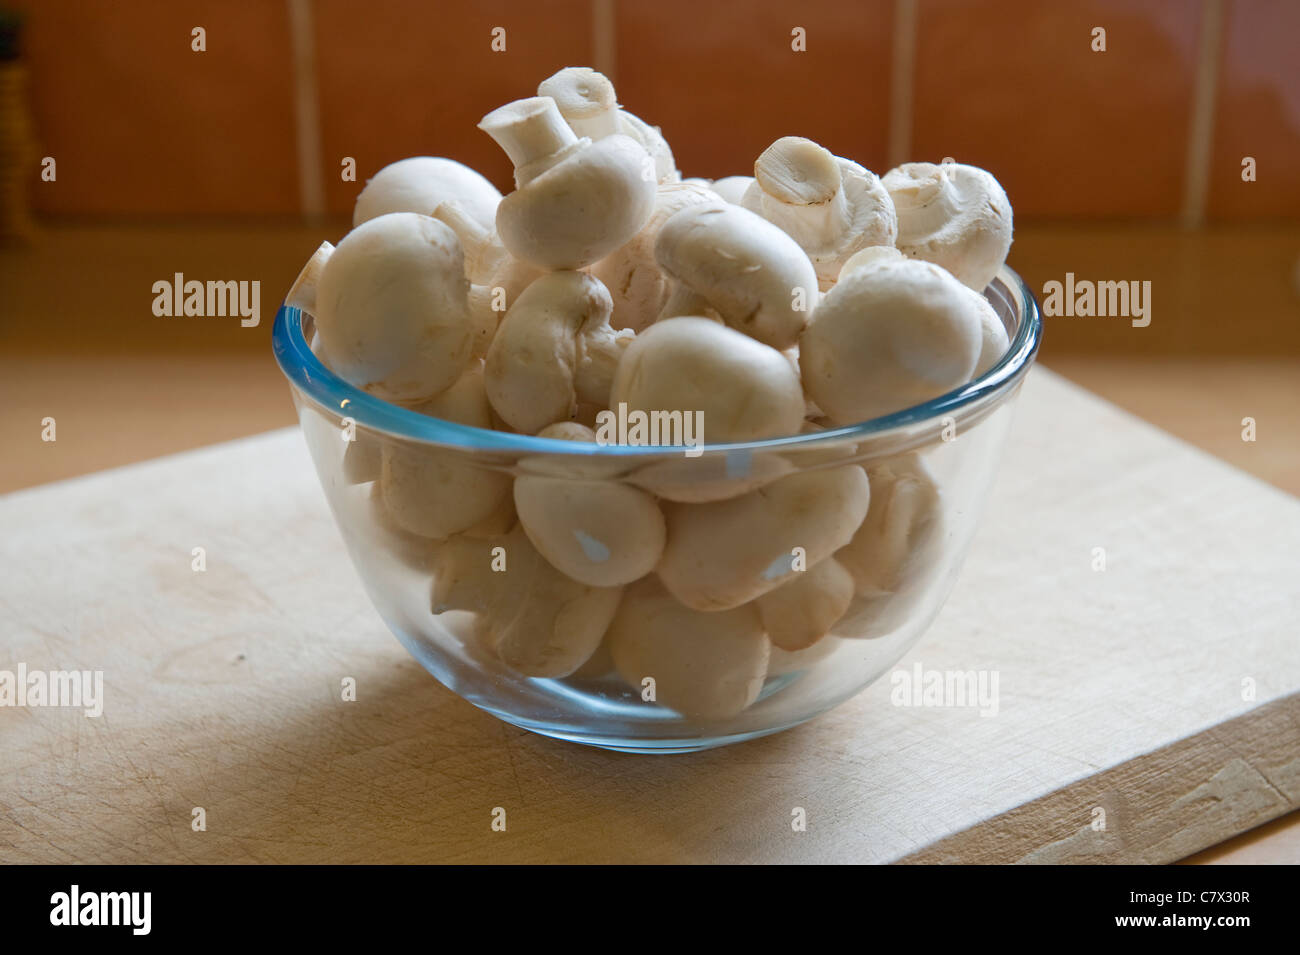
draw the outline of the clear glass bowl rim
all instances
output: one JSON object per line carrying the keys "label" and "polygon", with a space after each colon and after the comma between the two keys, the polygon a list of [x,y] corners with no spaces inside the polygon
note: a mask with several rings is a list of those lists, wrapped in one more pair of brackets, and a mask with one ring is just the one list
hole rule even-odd
{"label": "clear glass bowl rim", "polygon": [[[331,414],[351,418],[359,426],[409,440],[480,452],[615,457],[681,455],[681,446],[641,446],[583,443],[483,429],[435,418],[375,397],[343,380],[328,369],[312,351],[302,329],[302,310],[282,304],[276,314],[272,336],[273,353],[283,374],[296,389]],[[728,444],[704,444],[704,454],[804,449],[883,435],[892,431],[935,424],[945,417],[1009,396],[1029,369],[1041,341],[1041,316],[1034,294],[1015,271],[1004,265],[995,278],[1010,292],[1021,319],[1004,358],[983,375],[943,395],[917,405],[851,425],[815,433]]]}

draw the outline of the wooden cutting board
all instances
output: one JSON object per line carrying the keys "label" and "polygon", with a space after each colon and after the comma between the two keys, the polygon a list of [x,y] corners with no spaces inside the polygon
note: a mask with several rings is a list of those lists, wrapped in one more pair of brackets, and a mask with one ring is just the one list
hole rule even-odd
{"label": "wooden cutting board", "polygon": [[[958,585],[935,625],[896,669],[997,671],[998,715],[984,718],[976,709],[893,706],[888,676],[831,714],[778,736],[696,755],[653,757],[610,753],[546,739],[498,722],[447,691],[405,654],[368,604],[325,507],[300,434],[278,432],[0,497],[0,669],[102,669],[103,716],[56,708],[0,707],[0,862],[391,862],[1172,861],[1284,813],[1300,804],[1300,504],[1036,368],[1026,384],[996,488]],[[342,702],[342,678],[356,679],[357,701]],[[207,571],[191,570],[193,547],[205,547]],[[493,830],[495,809],[505,809],[505,831]],[[807,816],[805,832],[791,826],[798,808]]]}

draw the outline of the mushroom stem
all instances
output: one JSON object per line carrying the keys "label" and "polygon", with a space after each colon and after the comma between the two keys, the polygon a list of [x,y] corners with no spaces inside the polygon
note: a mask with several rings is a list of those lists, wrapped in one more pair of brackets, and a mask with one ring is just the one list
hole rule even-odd
{"label": "mushroom stem", "polygon": [[620,132],[619,110],[613,85],[604,75],[590,68],[570,67],[561,70],[541,83],[538,88],[539,96],[553,98],[560,113],[577,136],[585,136],[595,140]]}
{"label": "mushroom stem", "polygon": [[762,211],[764,216],[792,236],[803,248],[817,248],[831,243],[852,227],[852,215],[842,184],[842,175],[834,156],[823,147],[809,140],[796,137],[784,137],[765,150],[755,163],[755,177],[762,191]]}
{"label": "mushroom stem", "polygon": [[494,230],[486,228],[466,210],[462,204],[454,200],[449,200],[438,205],[431,216],[452,228],[461,242],[465,257],[465,274],[471,281],[480,283],[496,269],[508,254],[497,237]]}
{"label": "mushroom stem", "polygon": [[937,230],[962,213],[963,199],[945,165],[911,164],[901,168],[890,183],[890,192],[900,216],[907,221],[909,234],[926,233]]}
{"label": "mushroom stem", "polygon": [[565,121],[551,96],[539,96],[514,101],[488,113],[478,124],[505,152],[515,167],[516,186],[520,188],[574,152],[584,144]]}

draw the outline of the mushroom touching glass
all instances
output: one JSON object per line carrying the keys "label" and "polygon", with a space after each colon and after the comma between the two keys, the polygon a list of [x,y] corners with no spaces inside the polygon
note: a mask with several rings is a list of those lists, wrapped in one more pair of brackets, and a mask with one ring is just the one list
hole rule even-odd
{"label": "mushroom touching glass", "polygon": [[996,471],[1017,394],[1037,351],[1042,325],[1032,293],[1003,262],[1010,243],[1010,203],[982,203],[998,220],[970,225],[966,200],[987,172],[914,165],[882,178],[807,141],[784,136],[758,158],[742,204],[703,180],[682,181],[661,132],[621,109],[606,78],[572,67],[541,83],[538,94],[490,112],[481,125],[516,161],[516,190],[497,202],[481,180],[447,160],[406,164],[372,179],[352,233],[314,252],[277,313],[272,341],[326,498],[360,579],[382,619],[414,657],[450,690],[507,722],[548,736],[627,752],[687,752],[763,736],[803,723],[852,697],[891,668],[932,623],[953,586]]}

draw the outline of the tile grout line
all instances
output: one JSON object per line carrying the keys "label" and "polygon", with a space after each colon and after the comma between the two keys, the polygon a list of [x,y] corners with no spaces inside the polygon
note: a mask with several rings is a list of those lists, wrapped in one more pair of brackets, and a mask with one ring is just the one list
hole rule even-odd
{"label": "tile grout line", "polygon": [[1219,60],[1222,50],[1222,0],[1201,0],[1201,26],[1185,167],[1184,193],[1181,219],[1185,228],[1194,229],[1204,224],[1208,199],[1212,142],[1216,106]]}
{"label": "tile grout line", "polygon": [[323,150],[321,136],[319,97],[316,75],[315,29],[313,0],[286,0],[289,15],[294,77],[294,104],[299,181],[300,212],[306,221],[311,222],[323,218],[326,208],[323,175]]}
{"label": "tile grout line", "polygon": [[616,18],[614,0],[592,0],[592,68],[605,75],[617,89],[617,79],[616,75],[617,61]]}
{"label": "tile grout line", "polygon": [[908,161],[911,148],[917,30],[916,0],[895,0],[893,14],[894,18],[891,47],[891,64],[887,150],[889,166],[894,167]]}

